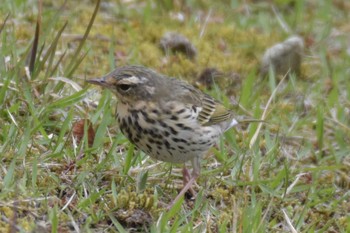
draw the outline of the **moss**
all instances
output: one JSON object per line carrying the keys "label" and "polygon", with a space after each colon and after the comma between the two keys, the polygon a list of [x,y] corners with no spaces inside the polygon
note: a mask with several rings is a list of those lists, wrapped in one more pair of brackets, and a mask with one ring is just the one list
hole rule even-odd
{"label": "moss", "polygon": [[117,209],[144,209],[149,210],[153,208],[154,206],[154,199],[153,195],[150,195],[146,192],[141,193],[137,193],[134,191],[132,191],[133,187],[128,187],[130,188],[120,190],[118,194],[117,199],[115,204]]}
{"label": "moss", "polygon": [[[207,24],[202,37],[197,36],[201,33],[202,25],[195,23],[191,25],[182,26],[177,22],[170,18],[164,18],[160,21],[151,21],[145,25],[140,18],[134,18],[126,24],[117,24],[108,22],[110,18],[100,16],[93,29],[93,33],[97,35],[110,35],[112,30],[113,38],[109,38],[109,42],[116,41],[114,51],[122,51],[131,59],[118,62],[118,66],[126,64],[135,63],[157,69],[170,76],[183,77],[193,83],[201,70],[210,67],[215,67],[224,72],[238,72],[243,77],[258,65],[259,61],[255,54],[263,53],[264,48],[273,40],[278,41],[279,38],[272,38],[265,34],[260,34],[255,30],[244,30],[236,28],[229,24],[219,24],[209,23]],[[184,34],[193,44],[198,50],[198,56],[193,62],[181,54],[172,54],[169,56],[163,53],[159,46],[160,39],[166,31],[177,31]],[[104,65],[106,64],[108,50],[95,50],[94,55],[102,65],[95,65],[107,72],[111,69]],[[107,46],[102,44],[97,40],[90,46],[97,47]],[[93,57],[87,57],[86,64]]]}

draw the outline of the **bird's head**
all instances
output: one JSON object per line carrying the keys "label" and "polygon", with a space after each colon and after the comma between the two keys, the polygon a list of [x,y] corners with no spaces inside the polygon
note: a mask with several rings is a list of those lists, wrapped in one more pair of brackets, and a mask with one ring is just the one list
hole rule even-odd
{"label": "bird's head", "polygon": [[86,81],[89,83],[94,84],[108,89],[112,91],[117,97],[121,101],[125,103],[132,104],[142,100],[151,100],[155,97],[157,89],[157,85],[159,85],[158,74],[152,70],[141,66],[125,66],[116,69],[108,74],[101,78],[91,79]]}

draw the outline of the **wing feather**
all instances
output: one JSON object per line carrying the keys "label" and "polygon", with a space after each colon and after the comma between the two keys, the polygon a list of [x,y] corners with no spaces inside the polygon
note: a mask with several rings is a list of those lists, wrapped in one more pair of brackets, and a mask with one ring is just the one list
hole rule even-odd
{"label": "wing feather", "polygon": [[[205,126],[211,126],[209,125],[219,124],[223,122],[233,120],[234,116],[233,112],[225,107],[221,103],[210,96],[204,93],[190,85],[182,81],[178,80],[172,79],[172,82],[176,82],[177,85],[168,86],[170,91],[172,87],[172,91],[178,100],[189,105],[201,110],[199,111],[197,119],[199,123]],[[179,90],[175,90],[176,86],[180,86]]]}
{"label": "wing feather", "polygon": [[202,112],[201,110],[198,116],[198,120],[202,125],[207,126],[221,123],[222,122],[227,121],[233,118],[233,112],[225,107],[219,102],[212,98],[211,96],[204,94],[203,98],[202,99]]}

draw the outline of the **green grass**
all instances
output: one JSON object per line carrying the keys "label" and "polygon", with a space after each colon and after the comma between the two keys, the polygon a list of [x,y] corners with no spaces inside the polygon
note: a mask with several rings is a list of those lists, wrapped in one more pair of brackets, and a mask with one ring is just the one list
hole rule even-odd
{"label": "green grass", "polygon": [[[0,7],[0,134],[0,232],[68,232],[128,232],[132,231],[149,232],[350,232],[350,175],[350,139],[349,26],[349,1],[256,1],[233,1],[229,3],[205,1],[149,1],[142,3],[117,1],[103,2],[98,10],[92,1],[84,1],[80,4],[44,1],[41,12],[33,2],[4,0]],[[111,92],[92,88],[83,80],[102,75],[123,64],[140,64],[157,70],[162,73],[196,83],[198,74],[205,68],[214,67],[227,74],[238,74],[238,80],[229,75],[218,80],[216,87],[206,92],[216,97],[229,106],[232,99],[238,103],[232,107],[239,115],[260,120],[264,114],[266,122],[259,128],[258,123],[246,124],[226,133],[222,140],[202,160],[202,174],[195,189],[199,192],[194,200],[180,200],[169,212],[165,208],[175,197],[182,185],[181,166],[156,161],[134,148],[120,132],[114,117],[116,101]],[[267,48],[295,33],[305,38],[306,45],[301,74],[284,78],[271,74],[264,79],[257,75],[260,59]],[[199,54],[194,61],[180,54],[164,55],[157,44],[165,31],[179,31],[188,37],[197,48]],[[75,122],[86,118],[92,123],[96,138],[90,147],[88,141],[88,127],[84,127],[82,141],[78,142],[72,138]],[[185,16],[185,22],[177,21],[173,16],[180,12]]]}

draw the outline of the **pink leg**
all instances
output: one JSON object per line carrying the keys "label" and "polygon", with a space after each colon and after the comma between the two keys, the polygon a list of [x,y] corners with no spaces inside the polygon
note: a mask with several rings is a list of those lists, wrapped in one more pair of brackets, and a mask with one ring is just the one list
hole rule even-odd
{"label": "pink leg", "polygon": [[[183,181],[184,187],[188,184],[191,178],[191,176],[188,170],[184,164],[184,166],[182,171],[183,177]],[[192,187],[191,186],[188,190],[191,194],[193,197],[197,194],[196,193]]]}
{"label": "pink leg", "polygon": [[186,166],[185,164],[182,171],[183,177],[183,182],[185,186],[189,181],[191,177],[191,175],[189,173],[188,168],[187,170]]}
{"label": "pink leg", "polygon": [[198,177],[200,173],[200,159],[199,157],[195,157],[191,162],[193,167],[192,175],[190,179],[188,179],[188,172],[186,168],[183,170],[183,174],[186,175],[187,173],[187,177],[184,177],[184,181],[187,181],[187,183],[182,189],[180,192],[168,207],[169,210],[173,205],[175,203],[190,189],[191,189],[192,185],[196,180]]}

